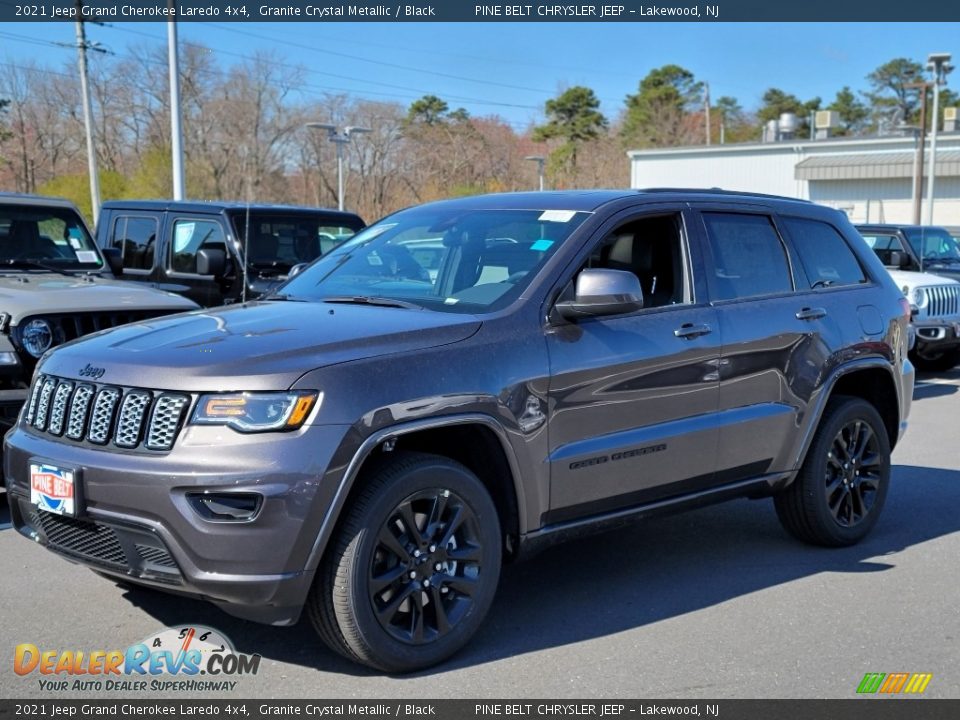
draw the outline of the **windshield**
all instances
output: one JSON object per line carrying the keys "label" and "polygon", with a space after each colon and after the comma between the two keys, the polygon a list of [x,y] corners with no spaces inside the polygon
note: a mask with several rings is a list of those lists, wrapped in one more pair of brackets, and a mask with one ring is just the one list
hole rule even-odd
{"label": "windshield", "polygon": [[32,263],[38,267],[49,266],[61,270],[100,270],[103,266],[103,262],[90,236],[78,214],[69,208],[50,208],[8,204],[0,204],[0,265],[27,266]]}
{"label": "windshield", "polygon": [[[242,247],[246,246],[250,265],[261,272],[273,270],[285,274],[293,265],[312,261],[325,254],[355,235],[364,226],[359,217],[353,222],[341,217],[331,218],[320,215],[284,214],[253,212],[248,217],[246,213],[240,212],[232,215],[234,233]],[[246,239],[248,226],[250,230],[249,242]]]}
{"label": "windshield", "polygon": [[501,308],[520,295],[542,265],[586,218],[588,213],[568,211],[514,210],[470,210],[454,207],[425,207],[400,212],[367,229],[287,283],[279,291],[283,297],[301,300],[326,300],[331,302],[384,300],[450,312],[470,313]]}
{"label": "windshield", "polygon": [[915,228],[904,230],[908,240],[913,249],[923,260],[925,264],[929,262],[942,262],[950,264],[960,263],[960,252],[954,239],[947,231],[939,228]]}

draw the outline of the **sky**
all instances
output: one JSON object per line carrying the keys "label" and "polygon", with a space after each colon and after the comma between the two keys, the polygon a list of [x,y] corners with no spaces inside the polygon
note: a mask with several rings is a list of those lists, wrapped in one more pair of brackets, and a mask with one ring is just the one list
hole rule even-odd
{"label": "sky", "polygon": [[[866,74],[895,56],[924,61],[930,52],[951,52],[960,61],[960,23],[509,23],[276,23],[204,23],[180,23],[180,43],[203,43],[227,66],[258,50],[275,51],[278,61],[303,65],[307,71],[304,99],[320,99],[324,93],[344,94],[406,105],[425,94],[434,94],[476,116],[499,115],[519,130],[543,120],[543,103],[574,84],[591,87],[602,101],[601,110],[612,120],[622,109],[625,95],[636,92],[640,79],[654,68],[670,63],[681,65],[710,86],[711,99],[732,95],[746,110],[757,109],[764,90],[776,86],[805,100],[819,95],[827,105],[842,86],[867,90]],[[0,63],[33,60],[59,71],[72,71],[76,63],[74,27],[72,22],[26,23],[0,23]],[[166,23],[138,22],[88,27],[88,38],[120,56],[143,43],[166,47]],[[947,80],[960,85],[960,74]]]}

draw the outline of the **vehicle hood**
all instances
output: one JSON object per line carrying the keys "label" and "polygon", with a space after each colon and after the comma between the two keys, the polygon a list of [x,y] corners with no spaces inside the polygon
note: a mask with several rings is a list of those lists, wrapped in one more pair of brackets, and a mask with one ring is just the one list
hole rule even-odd
{"label": "vehicle hood", "polygon": [[80,371],[90,365],[84,376],[103,370],[98,382],[129,386],[188,391],[276,390],[289,388],[304,372],[343,362],[440,346],[466,339],[477,331],[482,323],[475,316],[397,308],[315,302],[261,301],[135,323],[102,332],[64,345],[52,352],[42,366],[42,372],[81,380]]}
{"label": "vehicle hood", "polygon": [[901,290],[905,287],[912,289],[918,287],[957,284],[956,280],[944,276],[927,273],[896,270],[887,270]]}
{"label": "vehicle hood", "polygon": [[99,311],[108,312],[122,312],[126,310],[168,310],[172,312],[197,309],[196,303],[180,296],[146,287],[139,283],[129,283],[99,276],[80,276],[70,277],[52,273],[0,273],[0,310],[9,314],[11,324],[16,325],[21,318],[40,314]]}

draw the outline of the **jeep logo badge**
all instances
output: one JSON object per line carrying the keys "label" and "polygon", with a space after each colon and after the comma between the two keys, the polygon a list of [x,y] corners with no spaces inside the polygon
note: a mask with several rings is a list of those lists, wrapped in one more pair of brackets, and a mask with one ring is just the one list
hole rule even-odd
{"label": "jeep logo badge", "polygon": [[79,376],[97,379],[101,378],[105,372],[105,368],[95,367],[91,366],[89,363],[79,371]]}

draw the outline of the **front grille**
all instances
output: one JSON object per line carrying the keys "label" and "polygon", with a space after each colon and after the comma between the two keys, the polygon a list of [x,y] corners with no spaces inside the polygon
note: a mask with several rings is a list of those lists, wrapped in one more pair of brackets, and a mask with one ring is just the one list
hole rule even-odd
{"label": "front grille", "polygon": [[108,565],[118,569],[124,569],[127,565],[125,553],[115,531],[110,527],[100,524],[80,521],[39,510],[32,510],[30,514],[31,524],[42,531],[50,545],[63,552],[80,556],[91,561]]}
{"label": "front grille", "polygon": [[177,567],[175,562],[168,552],[162,548],[144,545],[137,543],[135,546],[138,554],[143,560],[154,565],[165,567],[173,568]]}
{"label": "front grille", "polygon": [[35,430],[79,442],[85,440],[95,445],[106,446],[110,444],[123,449],[145,448],[154,451],[167,451],[171,449],[181,428],[191,397],[183,394],[75,382],[41,374],[35,381],[29,402],[26,423]]}
{"label": "front grille", "polygon": [[923,288],[927,298],[927,306],[920,311],[919,316],[932,318],[957,316],[960,312],[960,284],[946,285],[931,286]]}

